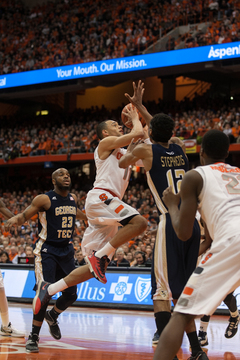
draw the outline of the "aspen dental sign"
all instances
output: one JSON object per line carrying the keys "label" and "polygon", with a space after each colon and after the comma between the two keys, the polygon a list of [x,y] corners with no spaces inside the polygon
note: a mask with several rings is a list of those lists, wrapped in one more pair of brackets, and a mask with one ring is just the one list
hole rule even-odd
{"label": "aspen dental sign", "polygon": [[32,85],[53,82],[83,78],[116,74],[120,73],[147,70],[173,66],[186,65],[186,64],[206,62],[240,57],[240,42],[239,42],[185,49],[142,55],[128,57],[108,60],[77,64],[59,67],[4,75],[0,75],[0,91],[7,88]]}

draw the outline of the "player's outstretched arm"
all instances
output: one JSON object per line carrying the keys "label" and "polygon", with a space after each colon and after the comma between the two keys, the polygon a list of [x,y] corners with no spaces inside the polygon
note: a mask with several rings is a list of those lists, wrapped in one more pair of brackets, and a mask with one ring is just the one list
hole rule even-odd
{"label": "player's outstretched arm", "polygon": [[51,203],[49,197],[46,195],[42,194],[35,197],[32,202],[30,206],[25,209],[24,212],[12,217],[12,218],[7,221],[5,225],[6,229],[9,229],[11,226],[16,225],[21,225],[26,221],[39,212],[45,211],[46,210],[50,207]]}
{"label": "player's outstretched arm", "polygon": [[144,88],[144,84],[140,79],[138,83],[137,86],[135,82],[133,82],[133,87],[134,93],[132,97],[127,93],[125,93],[125,95],[129,101],[130,102],[137,108],[142,115],[147,125],[149,126],[152,116],[143,105],[142,102],[143,95],[145,90]]}
{"label": "player's outstretched arm", "polygon": [[123,155],[119,161],[119,167],[122,168],[126,168],[131,165],[134,165],[139,159],[137,156],[133,155],[133,150],[140,144],[142,140],[140,139],[138,139],[135,143],[133,138],[132,140],[127,149],[127,150],[126,154]]}
{"label": "player's outstretched arm", "polygon": [[6,206],[2,200],[0,200],[0,213],[7,219],[9,219],[15,215],[6,207]]}
{"label": "player's outstretched arm", "polygon": [[151,169],[152,165],[152,146],[143,142],[141,142],[130,151],[132,152],[127,152],[124,156],[123,155],[119,161],[119,167],[124,168],[135,164],[139,166],[144,166],[145,170],[148,171]]}
{"label": "player's outstretched arm", "polygon": [[168,209],[174,229],[179,239],[183,241],[187,241],[191,237],[197,209],[198,205],[198,195],[199,195],[203,185],[203,180],[201,176],[198,172],[192,170],[186,173],[182,181],[181,188],[181,203],[179,209],[179,201],[180,199],[178,195],[173,194],[171,186],[163,191],[163,200]]}

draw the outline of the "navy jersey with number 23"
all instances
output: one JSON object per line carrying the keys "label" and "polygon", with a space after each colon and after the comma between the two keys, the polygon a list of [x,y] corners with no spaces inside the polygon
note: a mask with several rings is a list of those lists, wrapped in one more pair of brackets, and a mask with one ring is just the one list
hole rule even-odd
{"label": "navy jersey with number 23", "polygon": [[38,223],[39,237],[46,242],[45,244],[58,247],[63,247],[67,246],[72,239],[75,223],[77,208],[75,201],[71,194],[68,194],[67,197],[63,197],[52,190],[46,193],[49,198],[51,202],[50,208],[46,211],[39,213],[39,219]]}

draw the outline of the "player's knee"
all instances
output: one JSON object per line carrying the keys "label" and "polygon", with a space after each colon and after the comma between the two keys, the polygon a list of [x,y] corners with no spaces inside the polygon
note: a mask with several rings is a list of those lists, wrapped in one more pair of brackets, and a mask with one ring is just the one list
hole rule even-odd
{"label": "player's knee", "polygon": [[141,233],[146,230],[148,223],[147,219],[143,218],[145,217],[139,216],[138,223],[139,230]]}

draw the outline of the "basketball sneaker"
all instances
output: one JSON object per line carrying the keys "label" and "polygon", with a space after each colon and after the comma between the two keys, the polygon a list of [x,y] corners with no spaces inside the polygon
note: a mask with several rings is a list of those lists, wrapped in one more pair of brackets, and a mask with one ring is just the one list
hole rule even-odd
{"label": "basketball sneaker", "polygon": [[25,333],[16,329],[12,326],[11,322],[9,322],[8,326],[5,326],[1,325],[0,334],[0,336],[17,337],[25,337]]}
{"label": "basketball sneaker", "polygon": [[154,345],[158,344],[159,339],[159,335],[157,329],[153,336],[152,341],[152,345]]}
{"label": "basketball sneaker", "polygon": [[193,356],[189,357],[188,360],[209,360],[209,359],[205,352],[203,351],[198,352],[195,356]]}
{"label": "basketball sneaker", "polygon": [[100,258],[96,257],[95,255],[96,251],[93,251],[92,255],[91,256],[87,256],[84,258],[86,262],[89,266],[90,271],[96,279],[103,283],[104,284],[106,284],[107,280],[105,274],[109,261],[110,261],[106,255]]}
{"label": "basketball sneaker", "polygon": [[208,345],[208,339],[207,332],[206,332],[199,330],[198,337],[199,344],[202,346],[204,346]]}
{"label": "basketball sneaker", "polygon": [[48,288],[50,284],[50,283],[44,281],[40,281],[37,288],[36,294],[33,300],[32,306],[34,315],[38,314],[38,313],[43,306],[50,301],[51,297],[48,292]]}
{"label": "basketball sneaker", "polygon": [[61,339],[61,333],[60,329],[58,325],[58,321],[55,319],[50,315],[50,311],[46,311],[44,318],[48,324],[49,328],[49,333],[50,331],[51,336],[57,340]]}
{"label": "basketball sneaker", "polygon": [[32,332],[29,336],[29,337],[26,343],[26,352],[29,353],[35,353],[39,352],[38,344],[39,342],[39,336],[36,334],[32,334]]}
{"label": "basketball sneaker", "polygon": [[229,318],[229,323],[227,328],[225,332],[225,337],[227,338],[231,338],[236,335],[237,331],[238,331],[239,315],[235,317],[230,316],[232,317]]}

